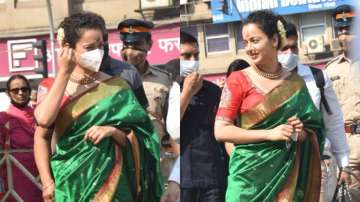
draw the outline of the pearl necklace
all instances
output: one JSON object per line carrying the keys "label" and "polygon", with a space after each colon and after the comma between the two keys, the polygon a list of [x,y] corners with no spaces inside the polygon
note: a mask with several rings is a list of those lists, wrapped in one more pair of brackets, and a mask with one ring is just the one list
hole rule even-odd
{"label": "pearl necklace", "polygon": [[281,67],[279,71],[274,73],[268,73],[261,70],[255,65],[254,64],[254,69],[256,73],[265,78],[271,79],[274,80],[272,79],[277,79],[281,77],[283,75],[284,69]]}
{"label": "pearl necklace", "polygon": [[72,73],[69,79],[71,82],[77,83],[81,85],[85,85],[95,82],[97,78],[97,72],[92,73],[94,74],[88,75],[81,75],[81,78],[80,76],[76,76],[73,74]]}

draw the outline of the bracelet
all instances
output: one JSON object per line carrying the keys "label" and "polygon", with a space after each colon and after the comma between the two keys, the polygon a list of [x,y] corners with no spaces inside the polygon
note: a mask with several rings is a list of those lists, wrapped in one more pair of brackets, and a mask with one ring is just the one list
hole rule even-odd
{"label": "bracelet", "polygon": [[43,185],[42,188],[43,191],[50,187],[50,186],[54,184],[54,181],[51,181],[51,182],[46,185],[47,186]]}

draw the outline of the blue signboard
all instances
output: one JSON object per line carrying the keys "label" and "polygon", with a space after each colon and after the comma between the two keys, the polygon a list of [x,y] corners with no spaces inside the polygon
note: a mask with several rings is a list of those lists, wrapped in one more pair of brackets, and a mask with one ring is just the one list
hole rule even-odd
{"label": "blue signboard", "polygon": [[213,19],[213,23],[222,23],[227,22],[240,21],[245,18],[246,18],[249,13],[253,11],[260,10],[270,9],[278,14],[285,15],[318,11],[325,10],[330,10],[335,8],[340,5],[345,4],[354,4],[353,0],[211,0],[211,6]]}

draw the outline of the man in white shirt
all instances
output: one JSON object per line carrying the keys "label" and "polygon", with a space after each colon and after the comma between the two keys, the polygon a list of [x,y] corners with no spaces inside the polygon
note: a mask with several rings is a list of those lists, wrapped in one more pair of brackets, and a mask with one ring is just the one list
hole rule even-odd
{"label": "man in white shirt", "polygon": [[[330,80],[324,70],[311,70],[312,67],[298,63],[298,47],[297,43],[298,39],[297,30],[295,24],[288,23],[286,35],[287,35],[286,45],[279,51],[278,58],[283,67],[288,69],[290,71],[296,71],[304,80],[314,103],[321,112],[326,128],[326,136],[327,136],[323,155],[322,168],[322,179],[321,196],[320,201],[325,201],[323,202],[331,201],[335,191],[336,186],[336,162],[338,165],[342,171],[338,180],[338,183],[346,182],[351,183],[349,175],[346,168],[348,166],[349,156],[349,147],[346,140],[343,117],[343,114]],[[323,80],[323,94],[321,97],[321,87],[318,86],[315,79],[315,72],[319,73]],[[335,162],[332,156],[334,156],[337,161]]]}
{"label": "man in white shirt", "polygon": [[166,119],[166,129],[169,134],[173,140],[179,144],[180,142],[180,83],[180,60],[179,58],[169,61],[165,66],[165,70],[171,74],[172,82],[171,88],[169,89],[168,107]]}
{"label": "man in white shirt", "polygon": [[[180,139],[180,84],[179,86],[180,78],[180,59],[173,59],[166,64],[165,68],[172,76],[172,85],[169,92],[168,107],[166,119],[166,129],[172,140],[172,144],[177,144],[179,147]],[[166,190],[161,199],[161,202],[176,202],[180,201],[180,157],[178,157],[171,171],[170,175],[168,179],[168,186]],[[171,146],[174,147],[174,145]]]}

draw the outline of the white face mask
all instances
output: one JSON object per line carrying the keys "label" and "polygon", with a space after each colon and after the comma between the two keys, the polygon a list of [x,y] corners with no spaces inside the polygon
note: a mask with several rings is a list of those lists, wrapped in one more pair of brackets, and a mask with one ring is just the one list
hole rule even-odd
{"label": "white face mask", "polygon": [[104,54],[104,50],[100,49],[97,49],[83,53],[80,55],[78,63],[83,67],[95,72],[97,72],[99,71],[102,60]]}
{"label": "white face mask", "polygon": [[278,54],[278,60],[282,65],[282,66],[290,71],[291,71],[298,65],[299,57],[297,54],[291,53],[280,53],[282,54]]}
{"label": "white face mask", "polygon": [[180,63],[180,75],[181,77],[185,77],[191,73],[193,72],[197,72],[199,68],[199,61],[191,60],[181,60]]}

